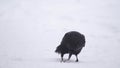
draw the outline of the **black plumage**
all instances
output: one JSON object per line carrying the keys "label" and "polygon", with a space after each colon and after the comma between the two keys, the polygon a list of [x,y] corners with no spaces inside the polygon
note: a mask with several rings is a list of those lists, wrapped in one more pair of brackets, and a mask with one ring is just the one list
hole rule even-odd
{"label": "black plumage", "polygon": [[68,61],[70,59],[72,55],[75,55],[76,57],[76,62],[78,62],[78,57],[77,56],[81,51],[82,49],[85,45],[85,36],[84,35],[80,33],[75,31],[71,31],[71,32],[66,33],[63,38],[60,45],[56,48],[55,52],[59,53],[60,55],[61,53],[61,59],[63,62],[63,58],[64,54],[68,53],[69,54]]}

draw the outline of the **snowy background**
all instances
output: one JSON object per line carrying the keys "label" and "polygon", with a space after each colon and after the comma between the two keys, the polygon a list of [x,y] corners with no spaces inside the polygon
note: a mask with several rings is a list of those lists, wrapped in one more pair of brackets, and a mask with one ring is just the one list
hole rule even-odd
{"label": "snowy background", "polygon": [[[120,68],[120,0],[0,0],[0,68]],[[74,31],[72,30],[78,31],[86,36],[86,46],[79,55],[79,61],[78,63],[74,62],[75,60],[75,56],[72,56],[71,60],[65,63],[60,63],[60,55],[56,54],[54,51],[56,48],[60,43],[65,33],[69,31]],[[66,54],[64,58],[68,58]]]}

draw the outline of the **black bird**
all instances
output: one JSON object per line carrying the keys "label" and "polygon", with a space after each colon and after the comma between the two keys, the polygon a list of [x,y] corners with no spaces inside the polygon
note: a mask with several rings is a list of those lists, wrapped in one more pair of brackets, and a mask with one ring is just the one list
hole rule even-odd
{"label": "black bird", "polygon": [[71,56],[74,55],[76,56],[76,62],[78,62],[79,61],[77,56],[81,51],[82,49],[85,45],[85,36],[82,34],[76,31],[72,31],[67,33],[66,33],[63,38],[60,45],[56,48],[55,52],[61,54],[61,61],[63,61],[63,57],[65,53],[66,55],[68,52],[69,55],[68,60],[70,60]]}

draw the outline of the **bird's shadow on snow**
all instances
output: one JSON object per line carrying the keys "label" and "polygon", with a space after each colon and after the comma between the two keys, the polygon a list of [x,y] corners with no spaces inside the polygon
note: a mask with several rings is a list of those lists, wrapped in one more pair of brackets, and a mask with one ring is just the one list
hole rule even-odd
{"label": "bird's shadow on snow", "polygon": [[49,62],[62,63],[85,63],[85,62],[81,60],[77,62],[76,61],[71,59],[71,60],[64,59],[64,61],[60,61],[62,60],[59,58],[50,58],[45,60],[47,61],[45,62]]}

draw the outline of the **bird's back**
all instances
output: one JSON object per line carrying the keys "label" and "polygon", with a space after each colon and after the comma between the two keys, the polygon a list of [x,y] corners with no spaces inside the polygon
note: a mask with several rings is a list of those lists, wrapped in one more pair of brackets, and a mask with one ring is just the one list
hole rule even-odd
{"label": "bird's back", "polygon": [[62,44],[66,46],[70,49],[74,49],[72,50],[79,48],[86,46],[85,45],[85,39],[84,35],[74,31],[66,33],[61,43]]}

